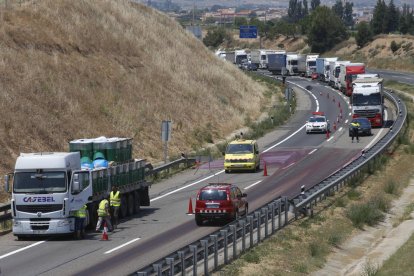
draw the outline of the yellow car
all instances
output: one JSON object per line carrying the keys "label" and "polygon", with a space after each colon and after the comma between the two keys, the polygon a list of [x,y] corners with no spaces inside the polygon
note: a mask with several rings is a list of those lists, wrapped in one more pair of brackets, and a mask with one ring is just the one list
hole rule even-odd
{"label": "yellow car", "polygon": [[226,173],[237,170],[246,170],[255,172],[260,170],[260,166],[259,149],[256,140],[250,140],[238,139],[229,143],[226,149],[224,160],[224,168]]}

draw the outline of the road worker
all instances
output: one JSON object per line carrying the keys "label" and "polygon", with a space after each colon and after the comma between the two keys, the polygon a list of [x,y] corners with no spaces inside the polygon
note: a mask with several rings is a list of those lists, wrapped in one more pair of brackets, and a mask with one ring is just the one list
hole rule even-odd
{"label": "road worker", "polygon": [[109,196],[107,196],[103,199],[102,199],[100,203],[97,211],[98,213],[98,221],[96,227],[96,231],[99,232],[101,227],[102,221],[104,220],[110,232],[111,230],[112,232],[112,228],[109,206],[109,200],[108,202]]}
{"label": "road worker", "polygon": [[116,186],[112,186],[112,190],[110,193],[110,205],[112,216],[112,221],[114,229],[116,229],[119,221],[118,221],[120,205],[121,205],[121,200],[120,193]]}
{"label": "road worker", "polygon": [[79,239],[84,238],[85,231],[85,227],[84,223],[86,219],[87,205],[85,204],[78,210],[74,212],[75,220],[75,238]]}
{"label": "road worker", "polygon": [[351,121],[351,130],[352,144],[354,140],[354,137],[356,137],[356,141],[359,142],[359,137],[358,130],[360,126],[360,125],[357,121],[353,121],[352,123]]}

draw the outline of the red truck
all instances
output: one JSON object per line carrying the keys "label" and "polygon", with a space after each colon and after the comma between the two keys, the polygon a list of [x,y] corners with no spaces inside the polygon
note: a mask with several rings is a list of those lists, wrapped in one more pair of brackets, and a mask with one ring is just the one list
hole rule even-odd
{"label": "red truck", "polygon": [[340,83],[340,88],[339,88],[342,92],[344,94],[350,97],[352,95],[352,91],[353,87],[352,84],[353,80],[355,80],[357,75],[360,74],[364,74],[365,72],[365,64],[363,63],[349,63],[345,64],[341,64],[340,69],[339,77]]}

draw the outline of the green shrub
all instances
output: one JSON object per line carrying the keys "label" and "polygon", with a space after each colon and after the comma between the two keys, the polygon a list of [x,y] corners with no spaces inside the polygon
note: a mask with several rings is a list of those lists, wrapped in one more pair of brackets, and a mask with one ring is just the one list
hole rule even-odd
{"label": "green shrub", "polygon": [[248,251],[244,256],[244,260],[249,263],[259,263],[260,261],[260,257],[258,253],[254,250],[250,250],[252,251]]}
{"label": "green shrub", "polygon": [[351,189],[351,190],[347,192],[347,197],[351,200],[357,200],[359,199],[361,195],[360,192],[355,189]]}
{"label": "green shrub", "polygon": [[363,203],[361,204],[356,204],[352,205],[348,211],[346,213],[347,216],[351,221],[355,227],[363,229],[364,224],[367,224],[371,226],[376,224],[378,222],[384,218],[384,215],[374,204],[370,203]]}
{"label": "green shrub", "polygon": [[387,181],[384,187],[384,192],[388,194],[394,195],[398,195],[399,193],[399,184],[394,180],[391,179]]}
{"label": "green shrub", "polygon": [[401,45],[398,44],[393,40],[390,45],[390,48],[393,53],[394,53],[399,49]]}

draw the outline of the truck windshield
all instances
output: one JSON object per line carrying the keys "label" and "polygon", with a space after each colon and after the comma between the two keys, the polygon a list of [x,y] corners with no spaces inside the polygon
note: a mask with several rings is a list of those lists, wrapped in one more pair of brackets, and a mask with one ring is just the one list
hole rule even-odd
{"label": "truck windshield", "polygon": [[16,193],[30,193],[39,194],[59,192],[66,192],[66,181],[65,172],[17,172],[14,176],[13,191]]}
{"label": "truck windshield", "polygon": [[231,154],[237,154],[252,153],[253,151],[253,146],[250,144],[230,144],[227,148],[227,149],[226,153]]}
{"label": "truck windshield", "polygon": [[309,61],[308,64],[308,66],[316,66],[316,61]]}
{"label": "truck windshield", "polygon": [[340,73],[340,67],[336,67],[335,70],[335,77],[338,78]]}
{"label": "truck windshield", "polygon": [[298,60],[290,60],[290,65],[298,65]]}
{"label": "truck windshield", "polygon": [[247,55],[237,55],[236,58],[236,62],[237,64],[241,63],[241,61],[248,58]]}
{"label": "truck windshield", "polygon": [[362,106],[377,105],[381,105],[381,94],[379,93],[375,93],[367,95],[360,94],[356,93],[353,93],[352,96],[352,105],[357,106]]}

